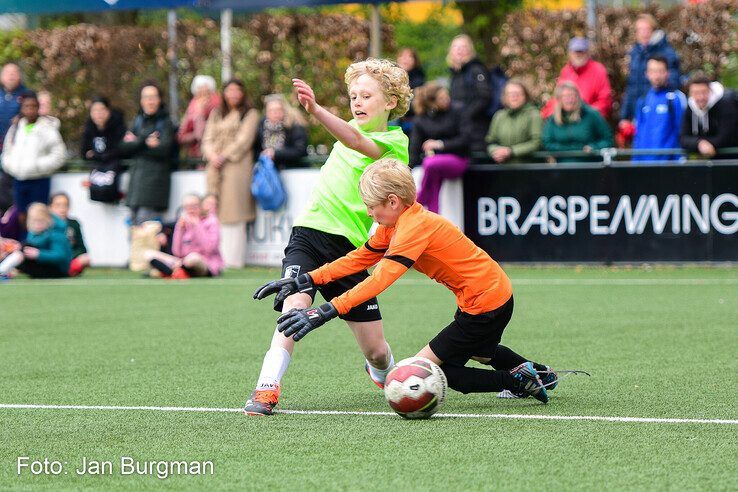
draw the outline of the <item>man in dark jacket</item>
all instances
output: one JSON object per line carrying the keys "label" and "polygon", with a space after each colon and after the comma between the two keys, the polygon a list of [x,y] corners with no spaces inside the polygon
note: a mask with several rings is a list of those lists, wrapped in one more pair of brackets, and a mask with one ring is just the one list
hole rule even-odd
{"label": "man in dark jacket", "polygon": [[[736,113],[737,109],[733,92],[727,92],[719,82],[714,82],[703,73],[697,73],[690,78],[688,85],[688,96],[687,107],[681,124],[680,143],[683,148],[691,152],[699,152],[703,157],[710,158],[714,157],[719,149],[736,146],[736,128],[737,120]],[[721,156],[729,159],[734,156]]]}
{"label": "man in dark jacket", "polygon": [[487,68],[477,57],[470,37],[466,35],[459,35],[454,38],[449,51],[448,60],[452,76],[450,87],[450,92],[452,108],[459,110],[468,122],[468,128],[470,140],[470,151],[475,152],[486,152],[485,138],[490,124],[491,117],[488,113],[492,97],[489,81],[489,74]]}
{"label": "man in dark jacket", "polygon": [[630,58],[629,71],[625,92],[621,109],[621,126],[634,119],[636,102],[648,92],[651,87],[646,75],[646,70],[648,59],[659,55],[667,60],[668,76],[667,89],[677,90],[680,86],[680,72],[679,59],[675,51],[666,38],[664,31],[658,30],[655,18],[649,14],[638,15],[635,25],[636,42],[629,53]]}
{"label": "man in dark jacket", "polygon": [[[27,91],[26,87],[22,84],[22,78],[20,69],[18,65],[14,63],[7,63],[2,68],[0,75],[0,151],[1,153],[5,137],[12,123],[13,118],[20,112],[20,98],[23,93]],[[0,169],[0,215],[10,208],[13,202],[12,193],[13,182],[10,176]]]}

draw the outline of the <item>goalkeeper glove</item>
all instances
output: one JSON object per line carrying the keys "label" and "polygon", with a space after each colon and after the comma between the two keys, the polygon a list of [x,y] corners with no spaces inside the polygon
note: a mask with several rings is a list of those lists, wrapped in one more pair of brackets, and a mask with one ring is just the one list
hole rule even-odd
{"label": "goalkeeper glove", "polygon": [[298,292],[306,292],[312,290],[314,286],[312,279],[308,274],[302,274],[295,278],[289,277],[269,282],[258,288],[252,298],[260,300],[272,294],[277,293],[275,301],[282,302],[289,296]]}
{"label": "goalkeeper glove", "polygon": [[313,307],[299,310],[293,309],[279,317],[277,329],[287,337],[291,336],[296,341],[302,339],[306,334],[324,324],[339,314],[335,307],[330,302],[322,305],[316,308]]}

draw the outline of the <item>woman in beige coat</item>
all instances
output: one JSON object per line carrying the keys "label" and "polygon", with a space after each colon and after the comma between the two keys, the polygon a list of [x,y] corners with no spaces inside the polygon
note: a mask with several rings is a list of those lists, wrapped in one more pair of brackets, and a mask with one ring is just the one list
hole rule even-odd
{"label": "woman in beige coat", "polygon": [[243,84],[240,80],[232,79],[224,85],[221,106],[213,110],[207,122],[202,142],[203,156],[206,160],[207,190],[218,197],[220,202],[219,217],[221,224],[221,254],[227,267],[239,268],[244,266],[246,251],[246,223],[255,220],[255,204],[250,190],[254,158],[253,148],[260,117],[249,101]]}

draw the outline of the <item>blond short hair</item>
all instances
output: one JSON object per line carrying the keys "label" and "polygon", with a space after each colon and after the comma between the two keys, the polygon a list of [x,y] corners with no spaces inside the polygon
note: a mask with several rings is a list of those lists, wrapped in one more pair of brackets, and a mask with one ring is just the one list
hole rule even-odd
{"label": "blond short hair", "polygon": [[651,14],[647,13],[643,13],[638,15],[635,22],[644,21],[648,23],[651,27],[654,30],[658,29],[658,22],[655,17]]}
{"label": "blond short hair", "polygon": [[364,61],[351,64],[347,69],[345,75],[345,82],[348,87],[360,76],[366,74],[376,80],[380,85],[385,97],[388,101],[394,96],[397,100],[397,105],[390,111],[389,120],[393,120],[401,117],[408,111],[412,95],[412,91],[409,84],[409,77],[406,71],[398,66],[393,62],[387,59],[380,59],[370,58]]}
{"label": "blond short hair", "polygon": [[48,208],[45,204],[39,202],[35,202],[28,206],[27,213],[27,226],[31,219],[34,219],[40,218],[45,220],[50,226],[52,222],[51,214]]}
{"label": "blond short hair", "polygon": [[391,158],[383,158],[368,166],[360,178],[359,188],[362,199],[368,206],[375,206],[386,202],[390,194],[396,195],[405,205],[412,205],[416,199],[416,186],[409,167],[397,159]]}

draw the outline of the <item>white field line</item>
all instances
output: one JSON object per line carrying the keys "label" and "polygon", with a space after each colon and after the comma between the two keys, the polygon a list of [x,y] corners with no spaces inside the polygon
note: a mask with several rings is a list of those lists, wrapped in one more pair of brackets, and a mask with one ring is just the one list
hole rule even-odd
{"label": "white field line", "polygon": [[[673,279],[661,278],[620,279],[566,278],[512,278],[513,286],[662,286],[667,285],[690,286],[721,285],[738,285],[738,278],[677,278]],[[31,282],[16,282],[12,280],[0,283],[0,289],[4,285],[16,287],[61,286],[154,286],[191,286],[195,285],[199,287],[215,285],[258,286],[268,281],[269,276],[262,279],[230,279],[226,278],[197,280],[193,281],[178,281],[151,279],[93,279],[35,280]],[[434,281],[427,279],[399,279],[395,284],[416,286],[435,285]]]}
{"label": "white field line", "polygon": [[[680,424],[705,424],[738,425],[738,420],[722,419],[655,418],[604,416],[533,415],[515,414],[490,414],[440,413],[436,417],[447,418],[534,420],[601,421],[606,422],[635,423]],[[98,410],[131,411],[191,412],[220,413],[241,413],[241,408],[178,407],[164,406],[116,406],[94,405],[49,405],[27,404],[0,404],[0,409],[7,409],[24,410],[29,409],[52,410]],[[346,411],[318,410],[279,410],[275,413],[293,415],[360,416],[396,416],[394,412]]]}

